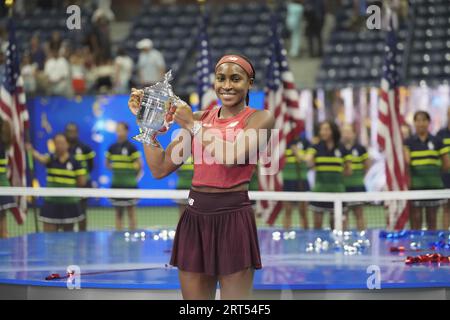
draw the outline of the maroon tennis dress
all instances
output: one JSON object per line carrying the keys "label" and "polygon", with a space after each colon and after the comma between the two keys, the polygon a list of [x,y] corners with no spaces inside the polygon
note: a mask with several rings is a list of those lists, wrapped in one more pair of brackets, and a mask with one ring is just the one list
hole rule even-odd
{"label": "maroon tennis dress", "polygon": [[[195,139],[193,139],[194,176],[192,182],[192,186],[206,186],[224,189],[224,192],[216,193],[201,192],[190,190],[187,206],[179,221],[175,236],[170,264],[184,271],[202,273],[215,276],[232,274],[247,268],[259,269],[262,267],[254,213],[247,191],[240,191],[226,192],[227,189],[250,181],[256,166],[255,164],[242,164],[231,166],[216,163],[210,164],[204,159],[199,160],[197,152],[201,150],[204,157],[203,146],[195,146]],[[231,141],[238,129],[243,129],[249,116],[257,110],[247,106],[239,114],[227,119],[218,119],[220,108],[216,108],[205,112],[200,119],[204,129],[213,128],[222,134],[222,138]]]}

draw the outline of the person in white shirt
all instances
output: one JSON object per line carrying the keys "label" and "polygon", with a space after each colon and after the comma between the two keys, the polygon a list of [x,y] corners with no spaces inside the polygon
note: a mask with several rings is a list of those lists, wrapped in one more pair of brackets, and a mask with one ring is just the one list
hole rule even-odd
{"label": "person in white shirt", "polygon": [[137,48],[141,50],[139,57],[137,66],[138,70],[138,74],[139,84],[143,87],[151,85],[159,81],[161,81],[165,72],[165,62],[163,57],[161,53],[157,50],[153,48],[153,42],[149,39],[143,39],[137,43]]}
{"label": "person in white shirt", "polygon": [[50,56],[45,63],[44,72],[47,78],[48,82],[48,93],[51,95],[59,95],[68,96],[70,93],[70,69],[68,61],[57,52],[54,50],[50,52]]}
{"label": "person in white shirt", "polygon": [[23,80],[23,84],[24,90],[27,94],[29,94],[33,95],[36,91],[37,84],[36,79],[36,75],[38,71],[38,67],[37,63],[32,63],[31,57],[29,54],[25,54],[22,59],[21,75]]}
{"label": "person in white shirt", "polygon": [[117,56],[114,61],[114,67],[115,71],[114,78],[114,89],[115,93],[120,94],[125,94],[129,92],[129,83],[132,75],[134,64],[133,60],[126,54],[124,49],[120,48],[118,51]]}

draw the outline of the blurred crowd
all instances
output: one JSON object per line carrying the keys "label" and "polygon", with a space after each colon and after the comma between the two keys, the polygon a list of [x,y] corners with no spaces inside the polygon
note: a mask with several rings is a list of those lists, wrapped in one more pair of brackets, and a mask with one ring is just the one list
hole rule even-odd
{"label": "blurred crowd", "polygon": [[[48,41],[43,41],[38,31],[30,38],[25,51],[20,54],[20,69],[24,84],[24,89],[28,96],[43,95],[53,95],[69,97],[76,95],[95,94],[127,94],[132,86],[143,86],[151,84],[160,80],[165,71],[165,62],[161,53],[153,47],[151,39],[143,39],[135,45],[140,51],[138,59],[136,64],[123,48],[113,49],[111,38],[111,23],[115,17],[112,11],[99,8],[92,14],[92,26],[81,38],[76,41],[64,37],[60,31],[53,31]],[[3,28],[0,32],[2,47],[0,51],[0,81],[4,79],[8,33]]]}

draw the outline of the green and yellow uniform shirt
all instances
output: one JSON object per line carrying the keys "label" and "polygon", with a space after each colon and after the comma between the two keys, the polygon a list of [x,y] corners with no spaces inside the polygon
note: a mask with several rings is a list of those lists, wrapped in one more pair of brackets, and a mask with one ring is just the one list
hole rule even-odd
{"label": "green and yellow uniform shirt", "polygon": [[[436,136],[442,140],[443,144],[447,151],[450,158],[450,129],[446,128],[444,128],[440,130],[439,131]],[[447,172],[447,174],[450,174],[450,168]]]}
{"label": "green and yellow uniform shirt", "polygon": [[87,173],[86,178],[88,182],[91,179],[90,174],[92,172],[94,163],[93,160],[95,158],[96,154],[92,149],[92,148],[87,145],[82,143],[83,142],[77,142],[77,143],[69,148],[69,152],[75,159],[76,160],[80,162],[85,169],[86,167]]}
{"label": "green and yellow uniform shirt", "polygon": [[190,189],[192,181],[193,175],[194,165],[192,156],[189,156],[185,161],[178,169],[177,171],[178,179],[176,188],[179,189]]}
{"label": "green and yellow uniform shirt", "polygon": [[110,146],[106,154],[107,160],[111,163],[112,171],[112,187],[119,188],[133,188],[137,187],[138,161],[140,158],[140,153],[134,145],[130,141],[126,141],[122,143],[118,142]]}
{"label": "green and yellow uniform shirt", "polygon": [[299,156],[305,156],[307,149],[311,146],[307,139],[302,138],[293,140],[287,147],[285,153],[285,165],[282,171],[283,180],[289,181],[296,180],[294,181],[303,180],[307,180],[307,176],[308,168],[305,162],[303,161],[299,163],[297,158],[292,149],[292,145],[296,145],[298,149]]}
{"label": "green and yellow uniform shirt", "polygon": [[1,142],[0,145],[0,186],[11,186],[7,177],[8,159],[4,145]]}
{"label": "green and yellow uniform shirt", "polygon": [[[77,179],[79,176],[83,176],[87,174],[87,170],[82,166],[80,162],[75,160],[71,155],[66,161],[62,162],[53,154],[51,154],[48,164],[46,165],[47,171],[47,187],[58,188],[72,188],[77,187]],[[45,200],[49,202],[56,203],[76,203],[81,199],[78,197],[46,197]]]}
{"label": "green and yellow uniform shirt", "polygon": [[352,170],[352,174],[349,176],[344,176],[344,181],[345,187],[364,187],[364,180],[365,174],[364,163],[368,158],[368,154],[367,149],[363,146],[359,144],[355,144],[349,149],[347,149],[347,153],[351,155],[352,162],[351,166]]}
{"label": "green and yellow uniform shirt", "polygon": [[344,178],[343,174],[345,161],[351,161],[352,157],[345,148],[344,146],[340,145],[337,146],[332,149],[328,149],[325,142],[322,141],[307,149],[307,154],[314,155],[315,171],[315,184],[312,191],[317,192],[345,192]]}
{"label": "green and yellow uniform shirt", "polygon": [[410,159],[410,165],[409,165],[411,180],[411,187],[413,190],[432,189],[436,189],[443,188],[443,185],[441,175],[441,156],[449,151],[444,145],[441,139],[430,134],[424,142],[416,135],[411,136],[405,141],[405,145],[409,153]]}

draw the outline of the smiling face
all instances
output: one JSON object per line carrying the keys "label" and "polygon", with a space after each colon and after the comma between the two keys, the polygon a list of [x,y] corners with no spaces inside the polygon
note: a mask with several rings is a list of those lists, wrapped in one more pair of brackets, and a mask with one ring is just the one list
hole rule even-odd
{"label": "smiling face", "polygon": [[253,83],[253,79],[249,78],[245,70],[235,63],[223,63],[216,69],[214,86],[216,94],[221,101],[223,106],[228,107],[245,106],[246,102],[245,102],[247,93]]}

